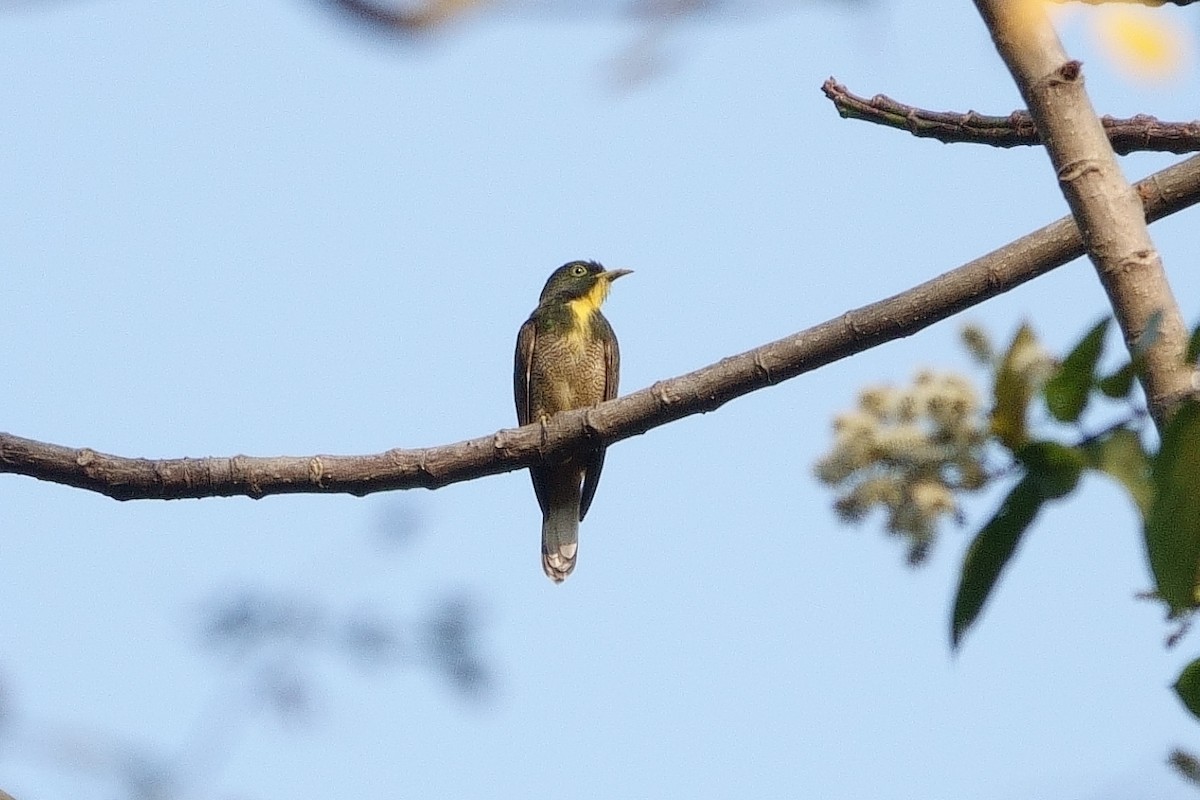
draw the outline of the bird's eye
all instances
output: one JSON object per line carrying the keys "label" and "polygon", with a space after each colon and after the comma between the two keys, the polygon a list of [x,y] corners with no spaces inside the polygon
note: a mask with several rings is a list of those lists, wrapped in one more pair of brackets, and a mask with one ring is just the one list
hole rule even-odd
{"label": "bird's eye", "polygon": [[587,274],[587,270],[585,266],[581,265],[576,265],[571,269],[571,274],[576,277],[581,277]]}

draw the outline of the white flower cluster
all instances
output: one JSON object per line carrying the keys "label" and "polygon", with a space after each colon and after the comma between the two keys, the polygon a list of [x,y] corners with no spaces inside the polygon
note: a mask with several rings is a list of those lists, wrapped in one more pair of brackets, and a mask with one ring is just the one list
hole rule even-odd
{"label": "white flower cluster", "polygon": [[928,554],[940,517],[959,514],[955,492],[980,488],[987,479],[981,459],[988,428],[973,384],[960,375],[922,371],[910,387],[873,386],[860,393],[857,409],[839,416],[834,420],[835,442],[830,452],[814,467],[820,481],[843,490],[834,508],[845,521],[859,522],[877,505],[887,512],[887,532],[908,539],[910,563],[918,563]]}

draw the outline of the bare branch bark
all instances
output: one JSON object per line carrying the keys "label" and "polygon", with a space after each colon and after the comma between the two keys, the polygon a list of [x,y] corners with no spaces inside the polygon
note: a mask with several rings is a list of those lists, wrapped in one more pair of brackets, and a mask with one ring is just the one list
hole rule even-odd
{"label": "bare branch bark", "polygon": [[[692,414],[712,411],[733,398],[788,379],[891,340],[911,335],[964,309],[1002,293],[1085,254],[1082,239],[1072,217],[1066,217],[974,261],[892,297],[849,312],[804,331],[590,409],[561,413],[542,426],[530,425],[448,445],[359,456],[181,458],[154,460],[106,455],[87,448],[71,448],[0,433],[0,473],[14,473],[93,491],[118,499],[172,499],[243,495],[256,498],[282,493],[346,493],[360,496],[385,490],[431,488],[518,469],[596,443],[611,444]],[[1148,220],[1153,221],[1200,202],[1200,155],[1154,174],[1136,186]]]}
{"label": "bare branch bark", "polygon": [[[856,119],[906,131],[919,138],[932,138],[945,143],[973,143],[1005,148],[1011,147],[1041,145],[1042,141],[1032,117],[1027,110],[1016,110],[1006,116],[983,115],[976,112],[936,112],[904,104],[881,94],[868,99],[854,94],[832,77],[822,85],[822,91],[833,103],[842,117]],[[1130,118],[1101,117],[1101,123],[1114,151],[1122,155],[1139,151],[1169,152],[1181,154],[1200,150],[1200,120],[1189,122],[1163,122],[1152,116],[1140,114]]]}
{"label": "bare branch bark", "polygon": [[1041,3],[1010,0],[976,0],[977,6],[1037,125],[1056,171],[1060,187],[1072,211],[1130,350],[1156,324],[1158,333],[1144,353],[1144,367],[1140,376],[1151,414],[1160,428],[1174,409],[1192,390],[1192,367],[1184,362],[1188,334],[1133,188],[1126,182],[1084,87],[1081,63],[1069,60]]}

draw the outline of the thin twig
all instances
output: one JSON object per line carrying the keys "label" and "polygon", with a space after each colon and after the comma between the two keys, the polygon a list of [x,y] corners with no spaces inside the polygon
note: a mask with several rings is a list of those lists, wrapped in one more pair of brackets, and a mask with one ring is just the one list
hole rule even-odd
{"label": "thin twig", "polygon": [[[880,94],[868,99],[854,94],[831,77],[822,85],[822,91],[833,103],[842,117],[861,120],[906,131],[919,138],[932,138],[945,143],[972,143],[1004,148],[1043,144],[1029,111],[1017,110],[1006,116],[983,115],[976,112],[938,112],[907,105]],[[1152,116],[1140,114],[1130,118],[1101,117],[1101,122],[1114,151],[1121,155],[1141,151],[1168,152],[1179,154],[1200,151],[1200,120],[1189,122],[1163,122]]]}

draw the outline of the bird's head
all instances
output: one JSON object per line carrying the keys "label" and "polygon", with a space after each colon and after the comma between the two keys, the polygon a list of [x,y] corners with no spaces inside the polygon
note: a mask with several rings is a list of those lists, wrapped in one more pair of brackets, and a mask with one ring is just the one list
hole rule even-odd
{"label": "bird's head", "polygon": [[597,309],[607,296],[612,281],[633,271],[626,269],[607,270],[600,264],[593,261],[572,261],[556,269],[549,277],[539,299],[539,303],[569,303],[575,301],[583,301]]}

